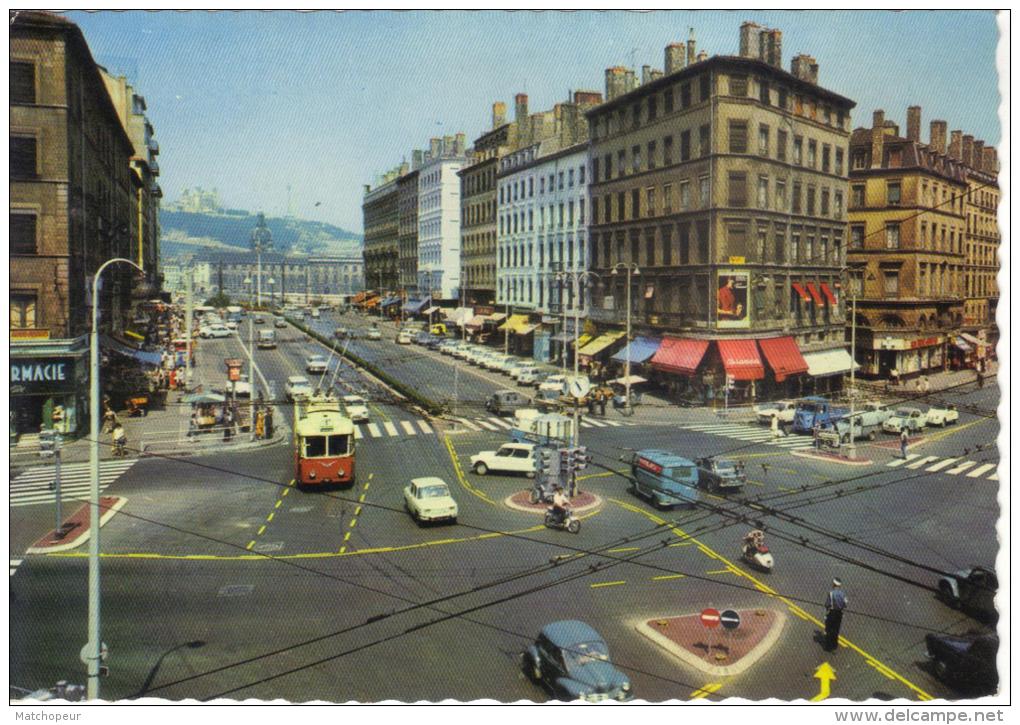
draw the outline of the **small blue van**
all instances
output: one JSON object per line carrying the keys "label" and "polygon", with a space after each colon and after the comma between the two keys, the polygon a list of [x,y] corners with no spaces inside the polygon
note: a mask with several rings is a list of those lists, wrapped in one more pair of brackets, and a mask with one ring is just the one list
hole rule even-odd
{"label": "small blue van", "polygon": [[670,508],[680,506],[692,506],[701,501],[701,492],[699,488],[699,474],[695,462],[670,451],[651,449],[644,449],[634,453],[630,463],[633,480],[630,491],[636,495],[643,497],[658,508]]}

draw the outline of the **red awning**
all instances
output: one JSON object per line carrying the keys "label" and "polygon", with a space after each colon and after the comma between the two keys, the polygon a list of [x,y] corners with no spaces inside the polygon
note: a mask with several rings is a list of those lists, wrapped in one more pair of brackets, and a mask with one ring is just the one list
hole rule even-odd
{"label": "red awning", "polygon": [[759,380],[764,378],[764,369],[755,340],[717,340],[718,347],[726,372],[736,380]]}
{"label": "red awning", "polygon": [[788,336],[779,338],[759,339],[759,343],[765,358],[774,371],[776,381],[781,382],[790,376],[807,372],[808,366],[800,351],[794,338]]}
{"label": "red awning", "polygon": [[834,294],[830,288],[826,283],[821,283],[820,286],[822,292],[832,307],[836,307],[838,304],[837,300]]}
{"label": "red awning", "polygon": [[821,295],[818,291],[814,284],[807,284],[807,288],[810,294],[814,301],[818,305],[822,305],[823,301]]}
{"label": "red awning", "polygon": [[801,284],[797,283],[792,283],[792,287],[797,293],[803,301],[811,302],[811,297],[805,290]]}
{"label": "red awning", "polygon": [[684,375],[693,375],[705,354],[709,343],[705,340],[680,339],[666,337],[649,362],[654,368],[668,372],[677,373]]}

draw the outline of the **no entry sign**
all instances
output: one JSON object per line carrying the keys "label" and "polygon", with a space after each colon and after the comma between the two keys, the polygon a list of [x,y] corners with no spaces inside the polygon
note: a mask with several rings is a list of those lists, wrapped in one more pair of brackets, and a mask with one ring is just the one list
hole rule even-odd
{"label": "no entry sign", "polygon": [[722,626],[726,629],[735,629],[739,627],[741,619],[738,613],[733,610],[725,610],[719,615]]}
{"label": "no entry sign", "polygon": [[709,628],[716,628],[720,623],[720,613],[718,610],[711,608],[707,608],[701,612],[700,618],[703,625]]}

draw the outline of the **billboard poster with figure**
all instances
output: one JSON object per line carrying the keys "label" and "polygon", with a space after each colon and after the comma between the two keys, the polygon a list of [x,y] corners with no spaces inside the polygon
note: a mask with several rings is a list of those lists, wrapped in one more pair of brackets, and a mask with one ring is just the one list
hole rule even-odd
{"label": "billboard poster with figure", "polygon": [[750,327],[749,302],[749,272],[740,270],[719,270],[717,280],[716,308],[717,324],[718,328],[746,328]]}

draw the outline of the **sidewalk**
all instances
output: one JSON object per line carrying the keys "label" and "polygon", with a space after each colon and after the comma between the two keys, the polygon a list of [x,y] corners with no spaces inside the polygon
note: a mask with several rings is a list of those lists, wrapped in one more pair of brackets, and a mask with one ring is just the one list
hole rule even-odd
{"label": "sidewalk", "polygon": [[[932,393],[955,388],[968,384],[975,384],[977,379],[977,371],[970,369],[937,373],[927,375]],[[920,395],[923,391],[918,387],[920,378],[915,378],[897,385],[890,385],[888,389],[892,392],[901,395]],[[999,365],[998,361],[990,361],[982,375],[984,384],[989,386],[995,384]],[[873,381],[866,384],[886,389],[884,381]]]}

